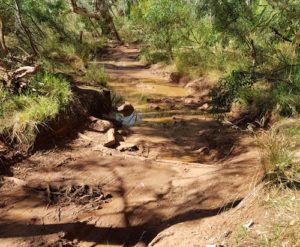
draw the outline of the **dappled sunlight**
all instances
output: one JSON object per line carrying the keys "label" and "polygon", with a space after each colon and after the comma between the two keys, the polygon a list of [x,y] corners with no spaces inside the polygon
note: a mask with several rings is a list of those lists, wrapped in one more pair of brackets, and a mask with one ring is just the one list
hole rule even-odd
{"label": "dappled sunlight", "polygon": [[[16,204],[0,213],[0,239],[6,241],[21,239],[37,243],[43,239],[53,243],[60,241],[67,243],[79,242],[86,245],[131,246],[138,244],[147,245],[161,232],[180,223],[191,222],[198,224],[204,219],[215,216],[238,205],[249,189],[249,185],[257,182],[252,177],[258,177],[257,164],[257,153],[250,136],[230,126],[225,126],[211,115],[200,111],[184,103],[189,94],[188,90],[182,86],[169,83],[167,78],[152,73],[148,67],[135,61],[134,52],[121,47],[112,57],[117,61],[102,63],[110,77],[108,84],[112,90],[134,105],[136,111],[141,113],[143,121],[129,129],[123,141],[127,143],[135,143],[142,153],[122,153],[110,148],[103,149],[103,145],[98,149],[104,135],[86,125],[77,134],[59,143],[53,151],[36,154],[24,160],[18,174],[25,170],[30,169],[23,178],[31,189],[15,186],[3,185],[2,189],[8,191],[7,196],[3,195],[3,201]],[[46,189],[50,186],[68,188],[74,184],[92,188],[96,186],[113,197],[93,207],[92,203],[80,204],[71,201],[66,204],[49,202],[49,194],[35,190],[41,186]],[[82,85],[78,90],[87,93],[94,89],[90,86]],[[97,106],[92,112],[98,112]]]}
{"label": "dappled sunlight", "polygon": [[[133,104],[137,111],[141,111],[143,122],[137,126],[132,128],[132,133],[125,141],[146,145],[145,149],[149,149],[149,155],[160,159],[179,160],[189,162],[215,162],[229,154],[233,146],[239,144],[238,135],[234,134],[229,128],[225,131],[223,126],[207,115],[201,115],[198,111],[185,108],[182,98],[188,96],[188,90],[182,87],[167,82],[167,80],[162,78],[150,79],[157,77],[150,70],[142,66],[127,64],[127,58],[122,63],[122,68],[115,66],[107,67],[107,71],[110,76],[120,72],[121,74],[117,79],[109,80],[108,84],[114,91],[118,95],[123,96],[125,100]],[[151,109],[153,104],[148,102],[167,101],[174,109],[170,109],[169,105],[158,104],[156,111]],[[227,135],[225,142],[221,144],[217,139],[213,147],[211,138],[215,138],[219,135]],[[200,151],[206,149],[211,149],[211,157],[205,155]],[[123,73],[127,65],[129,72]],[[118,64],[122,61],[118,60]]]}
{"label": "dappled sunlight", "polygon": [[[111,202],[104,204],[100,210],[87,211],[80,207],[76,209],[81,211],[77,216],[80,222],[76,223],[68,223],[73,217],[66,212],[74,209],[73,205],[61,208],[61,223],[44,222],[43,226],[31,221],[32,215],[43,214],[53,215],[56,220],[57,212],[51,205],[48,210],[42,199],[33,194],[27,195],[23,203],[8,212],[8,216],[2,220],[0,226],[1,238],[41,236],[61,232],[66,232],[65,238],[72,240],[76,238],[83,241],[92,242],[103,244],[107,242],[111,244],[131,244],[139,242],[149,243],[160,231],[174,224],[187,221],[199,220],[204,217],[210,217],[228,209],[226,205],[230,205],[230,208],[237,204],[244,195],[244,186],[235,179],[237,171],[235,167],[227,168],[233,172],[225,177],[220,176],[222,169],[215,166],[188,165],[176,166],[171,163],[161,163],[150,161],[145,161],[127,158],[105,157],[100,158],[101,154],[90,152],[87,158],[75,161],[67,166],[59,173],[65,178],[55,183],[67,183],[79,181],[91,184],[96,183],[102,185],[104,190],[112,193],[113,197]],[[39,171],[31,173],[27,180],[44,183],[52,183],[57,176],[57,171],[49,169],[44,174]],[[29,203],[40,200],[41,207],[32,207]],[[93,217],[95,223],[82,223]],[[17,211],[22,208],[23,213],[21,218]],[[12,227],[18,230],[14,233],[8,230]],[[243,166],[243,172],[247,171],[249,166]],[[72,181],[63,181],[72,175]],[[251,174],[244,174],[244,180]],[[42,180],[40,178],[45,176],[47,172],[47,178]],[[116,227],[113,222],[118,222]],[[29,191],[24,191],[25,195]],[[159,227],[157,222],[161,222]]]}

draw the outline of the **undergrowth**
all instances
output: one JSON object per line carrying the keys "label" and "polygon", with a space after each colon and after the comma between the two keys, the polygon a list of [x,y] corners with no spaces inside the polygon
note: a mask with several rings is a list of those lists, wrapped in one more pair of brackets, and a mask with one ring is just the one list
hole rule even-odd
{"label": "undergrowth", "polygon": [[264,181],[265,185],[263,191],[256,196],[254,205],[248,205],[251,213],[251,217],[255,218],[253,227],[245,228],[244,225],[238,225],[234,231],[233,238],[236,246],[285,246],[289,247],[300,246],[300,196],[299,192],[300,178],[300,162],[298,149],[300,144],[300,130],[299,119],[280,120],[268,130],[262,130],[258,136],[258,140],[262,153],[262,164],[265,172]]}
{"label": "undergrowth", "polygon": [[91,83],[92,85],[105,86],[107,85],[107,75],[103,66],[100,66],[96,64],[90,64],[87,69],[85,74],[84,79],[87,83]]}
{"label": "undergrowth", "polygon": [[233,71],[228,75],[219,79],[218,86],[213,89],[211,93],[213,107],[215,111],[225,110],[226,111],[230,111],[231,107],[234,102],[237,102],[251,108],[255,108],[257,112],[257,117],[262,117],[275,111],[281,116],[288,117],[292,117],[297,116],[300,111],[300,72],[296,70],[290,70],[288,79],[279,79],[275,81],[266,80],[266,75],[253,71],[237,70],[239,71]]}
{"label": "undergrowth", "polygon": [[18,95],[10,93],[5,89],[1,87],[0,96],[1,107],[0,116],[0,133],[11,141],[29,145],[33,144],[37,132],[40,125],[46,125],[48,120],[55,118],[59,112],[65,109],[72,99],[72,94],[69,83],[64,79],[55,75],[43,72],[39,72],[29,83],[29,87],[24,94]]}
{"label": "undergrowth", "polygon": [[[259,193],[250,207],[253,207],[252,216],[256,218],[253,226],[249,228],[245,228],[244,225],[237,225],[233,235],[234,246],[270,247],[277,246],[295,247],[300,246],[300,235],[299,231],[300,225],[300,199],[298,191],[286,188],[284,189],[276,187],[267,187],[263,193]],[[254,214],[258,213],[258,215]]]}
{"label": "undergrowth", "polygon": [[267,182],[276,185],[283,187],[299,188],[300,184],[300,161],[296,155],[297,147],[299,147],[300,141],[300,129],[299,124],[297,120],[290,122],[280,122],[271,127],[271,129],[267,131],[263,131],[259,139],[259,142],[262,148],[263,153],[262,156],[262,161],[265,171],[265,178]]}

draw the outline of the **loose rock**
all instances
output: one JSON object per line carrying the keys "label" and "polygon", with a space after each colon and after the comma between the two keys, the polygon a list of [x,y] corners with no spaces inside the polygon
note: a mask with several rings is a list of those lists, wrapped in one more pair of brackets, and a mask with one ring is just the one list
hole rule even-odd
{"label": "loose rock", "polygon": [[139,149],[137,145],[133,143],[123,143],[116,149],[122,152],[127,151],[132,151],[130,152],[136,151],[140,150]]}
{"label": "loose rock", "polygon": [[197,108],[202,111],[206,111],[209,110],[210,106],[208,103],[203,104],[201,107]]}
{"label": "loose rock", "polygon": [[200,154],[203,153],[207,155],[209,152],[209,148],[205,146],[206,147],[203,147],[199,149],[194,151],[194,153]]}
{"label": "loose rock", "polygon": [[113,128],[112,128],[108,130],[107,133],[107,140],[104,144],[105,147],[111,147],[115,145],[116,143],[115,133],[115,129]]}
{"label": "loose rock", "polygon": [[124,136],[128,136],[130,132],[128,129],[121,129],[117,131],[119,135]]}
{"label": "loose rock", "polygon": [[247,221],[246,225],[245,223],[243,226],[246,230],[248,230],[253,226],[254,222],[251,218],[248,223]]}
{"label": "loose rock", "polygon": [[179,83],[181,78],[181,74],[178,72],[173,72],[170,74],[169,81],[171,83],[177,84]]}
{"label": "loose rock", "polygon": [[133,113],[135,109],[134,108],[131,103],[126,102],[126,103],[122,105],[119,107],[118,107],[117,111],[123,115],[124,117],[128,117],[129,116]]}
{"label": "loose rock", "polygon": [[107,132],[109,129],[113,127],[112,123],[106,120],[98,119],[94,118],[90,119],[92,120],[91,128],[96,131],[103,133]]}
{"label": "loose rock", "polygon": [[160,111],[161,109],[159,105],[152,104],[150,107],[152,109],[156,111]]}

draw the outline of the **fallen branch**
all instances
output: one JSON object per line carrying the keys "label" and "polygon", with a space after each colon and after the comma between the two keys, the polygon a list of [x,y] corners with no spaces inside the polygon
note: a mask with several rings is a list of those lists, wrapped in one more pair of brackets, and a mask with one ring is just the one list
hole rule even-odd
{"label": "fallen branch", "polygon": [[101,20],[102,16],[99,13],[95,12],[90,12],[86,9],[82,7],[79,7],[77,3],[77,0],[70,0],[72,11],[73,12],[79,15],[84,16],[90,18],[96,19],[97,20]]}
{"label": "fallen branch", "polygon": [[25,181],[14,177],[8,177],[4,176],[3,179],[5,182],[10,182],[16,184],[17,186],[24,187],[28,185],[28,182]]}
{"label": "fallen branch", "polygon": [[26,81],[25,83],[23,79],[23,78],[28,77],[26,76],[32,75],[38,72],[40,68],[40,65],[30,66],[24,66],[19,68],[14,71],[9,71],[6,67],[2,67],[0,62],[0,82],[2,82],[5,87],[12,87],[14,92],[16,93],[20,93],[21,91],[27,87]]}
{"label": "fallen branch", "polygon": [[21,67],[13,72],[13,75],[12,75],[14,79],[18,80],[27,76],[27,75],[34,74],[39,70],[40,66],[41,65],[38,65],[34,66],[27,66]]}
{"label": "fallen branch", "polygon": [[97,0],[93,1],[94,7],[94,11],[89,11],[85,8],[78,5],[78,1],[76,0],[69,0],[71,7],[72,12],[77,14],[83,16],[99,21],[102,20],[107,24],[102,27],[102,31],[104,34],[108,34],[109,32],[113,32],[116,38],[119,42],[123,42],[122,41],[115,26],[112,15],[111,16],[109,4],[104,1]]}

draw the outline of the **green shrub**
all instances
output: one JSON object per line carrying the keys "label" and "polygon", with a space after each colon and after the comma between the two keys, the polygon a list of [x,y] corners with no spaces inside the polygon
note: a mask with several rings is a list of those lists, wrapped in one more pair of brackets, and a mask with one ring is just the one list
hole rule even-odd
{"label": "green shrub", "polygon": [[159,50],[151,51],[148,49],[143,49],[142,51],[142,55],[141,59],[146,62],[151,64],[155,64],[161,62],[168,62],[169,60],[169,55],[164,51]]}
{"label": "green shrub", "polygon": [[253,107],[257,112],[258,116],[256,117],[263,117],[266,113],[270,113],[271,112],[275,109],[276,105],[276,100],[274,97],[273,93],[266,87],[264,82],[261,82],[261,85],[258,83],[254,85],[251,87],[243,87],[239,89],[237,97],[237,101],[242,104],[249,107]]}
{"label": "green shrub", "polygon": [[213,89],[211,93],[212,97],[212,103],[215,109],[222,108],[229,110],[233,101],[237,100],[239,95],[239,92],[242,90],[251,88],[255,82],[255,78],[254,77],[251,73],[244,71],[233,71],[227,77],[219,79],[219,85],[217,88]]}
{"label": "green shrub", "polygon": [[[235,101],[251,106],[255,107],[263,114],[267,112],[272,112],[278,106],[280,115],[287,117],[295,116],[296,114],[300,112],[300,80],[298,71],[293,71],[289,79],[279,79],[275,82],[266,81],[264,78],[266,75],[257,72],[237,71],[233,71],[226,77],[220,79],[218,86],[211,91],[213,105],[215,110],[222,109],[229,111],[232,103]],[[286,77],[284,74],[282,77]]]}

